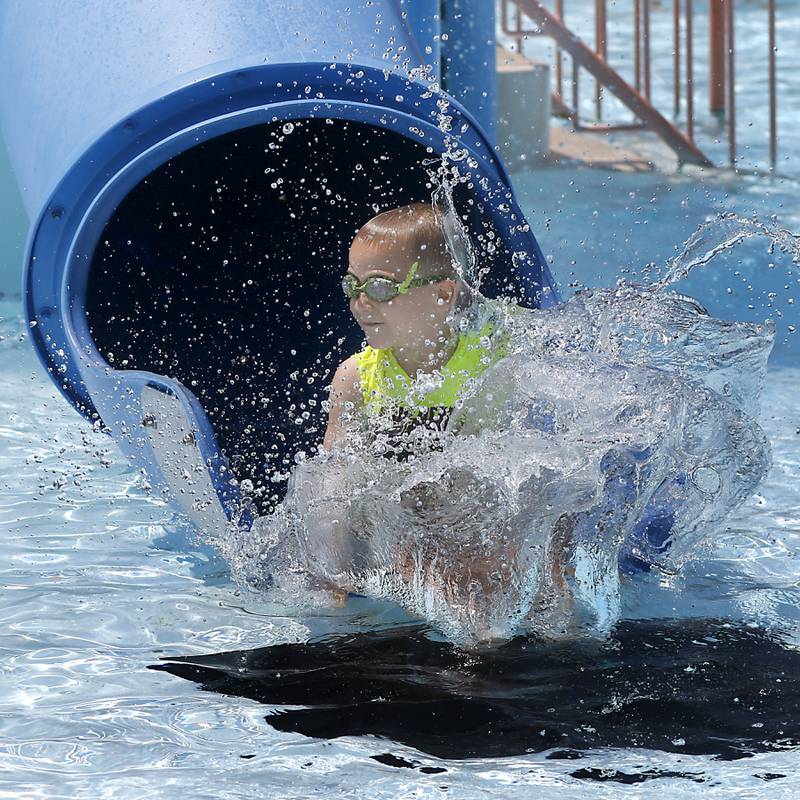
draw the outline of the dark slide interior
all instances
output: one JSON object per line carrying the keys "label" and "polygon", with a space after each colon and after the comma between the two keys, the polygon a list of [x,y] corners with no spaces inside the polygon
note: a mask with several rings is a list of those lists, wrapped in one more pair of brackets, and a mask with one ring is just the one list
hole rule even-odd
{"label": "dark slide interior", "polygon": [[376,213],[408,202],[431,199],[431,184],[423,161],[433,157],[432,151],[394,132],[346,121],[304,120],[248,127],[205,142],[165,163],[130,192],[108,223],[94,254],[87,294],[87,315],[98,350],[116,369],[140,369],[175,378],[194,392],[211,420],[223,452],[239,478],[250,478],[262,491],[262,511],[282,495],[285,483],[269,481],[272,475],[287,474],[297,450],[311,450],[321,442],[327,416],[321,408],[332,371],[344,357],[357,350],[363,338],[350,315],[339,286],[351,240],[357,229]]}

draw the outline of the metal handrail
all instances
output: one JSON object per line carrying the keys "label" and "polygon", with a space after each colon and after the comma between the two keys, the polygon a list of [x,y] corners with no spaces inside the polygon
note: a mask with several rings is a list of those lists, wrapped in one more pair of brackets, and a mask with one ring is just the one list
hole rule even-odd
{"label": "metal handrail", "polygon": [[[656,132],[659,136],[677,155],[681,163],[691,163],[703,166],[712,166],[710,160],[678,129],[673,125],[643,96],[627,83],[624,78],[570,31],[557,16],[544,7],[538,0],[511,0],[537,27],[531,30],[507,27],[508,18],[507,10],[502,13],[503,32],[516,37],[521,41],[523,37],[544,35],[553,39],[557,45],[571,56],[573,64],[573,124],[579,124],[578,103],[578,68],[586,69],[601,84],[624,104],[643,123],[634,127],[645,126]],[[605,131],[622,129],[631,130],[631,125],[594,127]]]}
{"label": "metal handrail", "polygon": [[[695,143],[694,62],[694,17],[693,0],[673,0],[673,118],[679,116],[683,99],[685,103],[685,130],[681,131],[656,109],[651,99],[650,0],[633,0],[634,86],[630,86],[607,62],[607,27],[606,0],[595,0],[595,46],[593,51],[569,30],[564,19],[564,0],[556,0],[556,12],[549,11],[540,0],[501,0],[501,21],[503,32],[514,38],[521,53],[525,38],[532,36],[548,36],[555,41],[556,87],[552,97],[554,113],[569,118],[576,130],[593,131],[627,130],[645,128],[652,130],[678,155],[679,161],[707,165],[712,164]],[[734,0],[709,0],[709,111],[727,116],[728,159],[731,167],[736,168],[736,125]],[[777,158],[776,1],[768,0],[769,149],[771,169],[775,170]],[[625,125],[598,124],[602,119],[602,97],[604,88],[621,100],[641,122]],[[586,69],[595,79],[595,124],[583,124],[579,111],[579,69]],[[566,103],[563,92],[562,55],[564,51],[572,57],[572,108]],[[510,27],[508,5],[515,7],[515,27]],[[525,29],[522,24],[523,15],[533,21],[536,27]],[[682,98],[682,60],[685,93]],[[681,21],[685,30],[681,38]]]}

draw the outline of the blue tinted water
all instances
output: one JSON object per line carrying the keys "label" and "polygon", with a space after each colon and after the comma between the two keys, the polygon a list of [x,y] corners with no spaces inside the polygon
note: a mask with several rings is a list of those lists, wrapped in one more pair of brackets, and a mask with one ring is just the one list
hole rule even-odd
{"label": "blue tinted water", "polygon": [[[361,736],[327,742],[273,730],[264,719],[269,708],[255,702],[201,692],[192,683],[145,669],[166,655],[208,653],[302,640],[328,630],[360,630],[390,620],[390,612],[363,602],[309,621],[282,609],[244,605],[213,555],[195,542],[182,520],[141,488],[139,476],[61,400],[35,363],[13,304],[2,308],[0,456],[3,466],[0,500],[4,534],[0,546],[0,646],[3,690],[0,700],[0,791],[15,797],[171,797],[178,790],[201,797],[285,796],[409,797],[439,793],[461,797],[528,797],[533,785],[541,797],[555,796],[568,787],[586,797],[617,797],[623,786],[571,777],[575,762],[549,761],[542,755],[460,762],[437,760],[401,746]],[[629,616],[725,616],[781,631],[800,646],[800,455],[795,394],[800,368],[775,367],[765,397],[764,425],[774,445],[775,467],[760,491],[711,542],[709,551],[675,587],[646,581],[628,595]],[[591,753],[579,765],[636,774],[652,769],[703,775],[713,797],[735,797],[744,787],[758,793],[766,773],[787,775],[769,782],[770,797],[792,797],[798,772],[796,751],[773,753],[733,762],[718,762],[708,757],[628,749]],[[435,776],[381,764],[368,757],[387,752],[448,770]],[[694,797],[699,785],[685,777],[654,778],[652,787],[676,797]]]}
{"label": "blue tinted water", "polygon": [[[201,691],[193,683],[145,669],[165,656],[209,653],[303,640],[329,631],[365,630],[403,617],[391,609],[360,600],[310,619],[289,610],[244,602],[227,577],[225,564],[195,540],[188,524],[142,488],[140,479],[102,434],[94,431],[61,399],[34,359],[16,301],[2,304],[0,413],[1,513],[0,677],[0,787],[13,796],[68,797],[172,797],[177,789],[201,797],[286,796],[408,797],[413,796],[501,797],[556,796],[567,790],[588,797],[644,796],[651,790],[692,798],[700,787],[686,772],[704,779],[703,790],[714,797],[792,797],[799,771],[796,751],[774,752],[727,763],[705,756],[636,749],[599,750],[582,759],[577,778],[575,762],[548,760],[544,754],[466,761],[443,761],[399,745],[367,737],[320,740],[274,730],[265,720],[269,706]],[[795,393],[800,377],[786,317],[763,401],[762,423],[774,446],[774,468],[760,490],[713,538],[684,578],[669,586],[653,577],[628,587],[627,617],[723,617],[782,632],[788,643],[800,644],[800,428]],[[550,171],[520,176],[516,181],[546,250],[562,265],[576,260],[574,280],[594,285],[648,261],[663,262],[703,218],[730,207],[744,212],[791,200],[792,186],[705,184],[650,175],[609,177],[595,171]],[[765,244],[751,241],[705,274],[694,288],[712,308],[718,298],[717,283],[730,284],[745,303],[736,313],[763,319],[773,282],[788,313],[790,265],[775,257],[776,268],[764,270]],[[433,775],[376,762],[369,757],[386,752],[448,771]],[[597,769],[652,777],[634,785],[598,780]],[[751,291],[731,274],[737,269],[750,279]]]}

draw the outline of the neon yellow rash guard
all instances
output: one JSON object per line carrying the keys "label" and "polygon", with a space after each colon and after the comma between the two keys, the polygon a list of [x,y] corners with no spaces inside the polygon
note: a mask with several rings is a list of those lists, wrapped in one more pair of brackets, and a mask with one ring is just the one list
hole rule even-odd
{"label": "neon yellow rash guard", "polygon": [[399,364],[391,349],[378,349],[368,346],[354,356],[358,364],[363,398],[366,410],[371,413],[380,413],[386,406],[411,411],[423,411],[436,408],[452,409],[463,394],[468,383],[480,377],[483,372],[505,354],[504,342],[492,342],[490,336],[493,326],[487,323],[480,331],[461,333],[452,356],[434,377],[431,388],[426,391],[423,383],[413,381]]}

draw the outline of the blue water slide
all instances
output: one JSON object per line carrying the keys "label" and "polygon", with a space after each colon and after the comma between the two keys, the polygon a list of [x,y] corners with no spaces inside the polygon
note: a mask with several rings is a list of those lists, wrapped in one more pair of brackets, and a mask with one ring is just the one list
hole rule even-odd
{"label": "blue water slide", "polygon": [[[0,7],[0,126],[31,222],[23,288],[32,341],[49,374],[68,400],[91,421],[108,429],[134,464],[198,514],[216,504],[232,515],[241,481],[248,477],[262,509],[276,502],[298,452],[318,446],[326,417],[322,403],[332,368],[361,342],[338,289],[350,240],[359,226],[380,210],[431,197],[430,162],[445,150],[458,151],[463,178],[454,197],[496,291],[511,291],[533,306],[556,301],[552,279],[486,131],[492,122],[487,92],[463,83],[486,78],[493,29],[476,31],[480,45],[440,53],[438,0],[58,0],[4,0]],[[443,80],[457,96],[484,98],[471,113],[451,96],[444,121],[435,85],[442,56]],[[470,11],[470,0],[458,0],[453,31]],[[189,467],[175,475],[181,457]]]}

